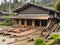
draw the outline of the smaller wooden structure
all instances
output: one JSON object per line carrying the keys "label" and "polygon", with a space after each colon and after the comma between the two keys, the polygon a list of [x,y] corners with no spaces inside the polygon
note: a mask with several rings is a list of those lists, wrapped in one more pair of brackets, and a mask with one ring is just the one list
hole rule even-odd
{"label": "smaller wooden structure", "polygon": [[4,21],[4,16],[9,16],[10,15],[9,11],[0,11],[0,22]]}

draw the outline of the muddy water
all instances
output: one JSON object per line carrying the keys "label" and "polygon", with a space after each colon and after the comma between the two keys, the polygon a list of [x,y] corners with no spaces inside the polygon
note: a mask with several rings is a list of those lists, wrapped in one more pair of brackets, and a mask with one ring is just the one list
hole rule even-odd
{"label": "muddy water", "polygon": [[0,45],[8,45],[8,43],[13,42],[14,42],[14,38],[11,38],[7,36],[4,36],[0,35]]}

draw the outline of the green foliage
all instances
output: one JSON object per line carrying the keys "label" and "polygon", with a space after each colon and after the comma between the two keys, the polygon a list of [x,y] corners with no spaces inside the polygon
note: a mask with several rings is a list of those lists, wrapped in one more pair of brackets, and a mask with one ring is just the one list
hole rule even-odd
{"label": "green foliage", "polygon": [[54,6],[54,8],[58,11],[60,11],[60,0],[57,0]]}
{"label": "green foliage", "polygon": [[51,39],[53,40],[49,40],[47,43],[46,41],[46,45],[50,45],[56,40]]}
{"label": "green foliage", "polygon": [[54,4],[53,3],[49,3],[48,5],[47,3],[48,7],[54,7]]}
{"label": "green foliage", "polygon": [[18,3],[18,0],[14,0],[14,3]]}
{"label": "green foliage", "polygon": [[[11,11],[21,6],[21,5],[27,3],[28,0],[19,0],[21,1],[17,0],[13,0],[13,2],[12,4],[12,0],[8,0],[10,1],[8,2],[7,0],[3,0],[5,1],[1,3],[0,11],[1,9],[1,11],[8,10],[9,10],[9,2],[10,2],[10,5]],[[43,1],[37,0],[39,1],[35,0],[30,0],[30,2],[32,2],[37,4],[41,4],[41,3],[45,6],[48,4],[53,2],[54,4],[55,2],[55,0],[51,0],[51,2],[48,0],[41,0]],[[24,3],[24,2],[25,2],[26,3]],[[36,3],[36,2],[37,2],[38,3]],[[51,4],[50,5],[51,7]],[[53,8],[53,5],[52,6]]]}
{"label": "green foliage", "polygon": [[7,26],[11,25],[11,22],[8,22],[11,20],[7,17],[9,16],[2,16],[4,17],[4,21],[2,22],[0,22],[0,25],[4,25]]}
{"label": "green foliage", "polygon": [[35,41],[34,45],[46,45],[45,41],[43,39],[39,38],[38,37]]}
{"label": "green foliage", "polygon": [[11,12],[10,16],[13,16],[14,14],[14,12]]}
{"label": "green foliage", "polygon": [[51,45],[54,41],[55,40],[51,40],[47,42],[46,42],[41,38],[37,38],[35,41],[34,45]]}
{"label": "green foliage", "polygon": [[51,37],[52,38],[55,40],[60,39],[60,34],[52,34]]}
{"label": "green foliage", "polygon": [[34,45],[50,45],[54,43],[55,41],[60,40],[60,34],[54,34],[49,36],[52,36],[50,37],[54,39],[52,39],[47,42],[46,42],[41,38],[37,38],[35,41]]}
{"label": "green foliage", "polygon": [[6,25],[4,26],[9,26],[10,24],[5,22],[1,22],[0,25],[2,26]]}
{"label": "green foliage", "polygon": [[5,20],[5,22],[8,22],[8,16],[3,16]]}

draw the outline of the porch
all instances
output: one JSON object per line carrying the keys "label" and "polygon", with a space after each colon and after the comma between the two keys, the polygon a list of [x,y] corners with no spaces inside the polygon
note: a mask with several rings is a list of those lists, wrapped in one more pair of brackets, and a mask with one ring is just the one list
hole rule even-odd
{"label": "porch", "polygon": [[49,20],[47,19],[52,18],[53,18],[53,16],[46,14],[19,14],[17,15],[9,17],[13,20],[12,21],[13,25],[18,26],[29,26],[36,27],[40,27],[47,26],[47,24]]}
{"label": "porch", "polygon": [[12,23],[14,24],[12,25],[19,26],[27,26],[38,27],[42,27],[47,26],[48,20],[44,20],[36,19],[13,19]]}

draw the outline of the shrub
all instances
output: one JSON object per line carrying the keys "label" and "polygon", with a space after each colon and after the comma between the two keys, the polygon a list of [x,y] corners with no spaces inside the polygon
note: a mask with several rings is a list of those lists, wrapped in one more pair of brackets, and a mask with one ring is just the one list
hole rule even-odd
{"label": "shrub", "polygon": [[41,38],[37,38],[35,41],[34,45],[50,45],[54,43],[55,41],[60,40],[60,34],[54,34],[49,36],[52,36],[50,37],[54,39],[52,39],[47,42],[46,42]]}
{"label": "shrub", "polygon": [[52,38],[55,40],[60,39],[60,34],[52,34],[51,37]]}
{"label": "shrub", "polygon": [[11,12],[10,16],[14,16],[14,12]]}
{"label": "shrub", "polygon": [[37,38],[35,41],[34,45],[46,45],[45,41],[41,38]]}
{"label": "shrub", "polygon": [[9,16],[2,16],[4,17],[4,21],[2,22],[0,22],[0,25],[4,25],[9,26],[12,24],[9,18],[7,17]]}

